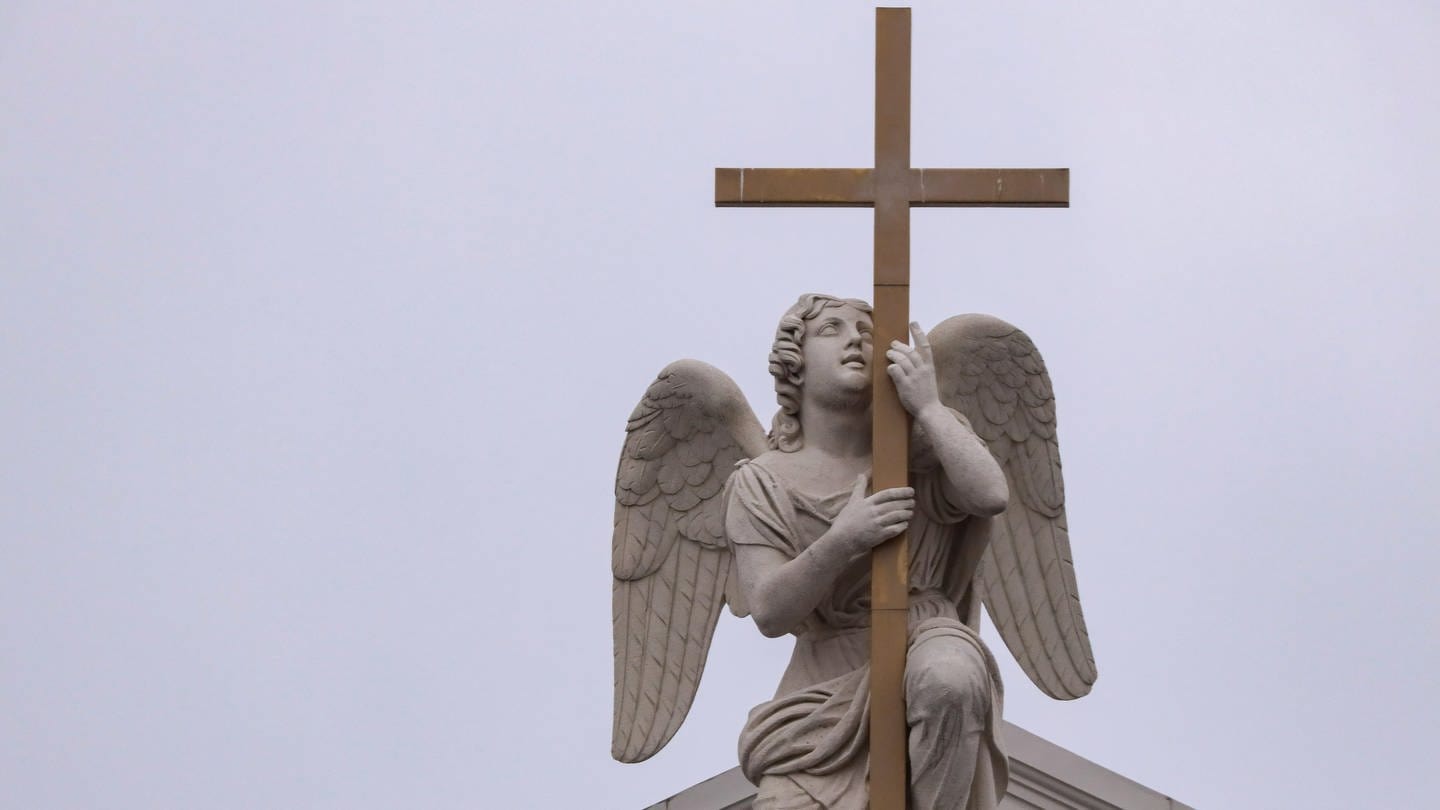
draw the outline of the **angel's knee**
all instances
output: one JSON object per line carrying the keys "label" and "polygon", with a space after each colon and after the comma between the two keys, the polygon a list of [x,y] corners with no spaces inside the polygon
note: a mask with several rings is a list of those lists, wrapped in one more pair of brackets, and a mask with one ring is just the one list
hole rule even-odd
{"label": "angel's knee", "polygon": [[964,649],[946,650],[944,654],[920,656],[907,667],[906,676],[907,713],[912,725],[938,718],[960,719],[967,724],[984,722],[991,710],[991,699],[989,678],[984,663]]}

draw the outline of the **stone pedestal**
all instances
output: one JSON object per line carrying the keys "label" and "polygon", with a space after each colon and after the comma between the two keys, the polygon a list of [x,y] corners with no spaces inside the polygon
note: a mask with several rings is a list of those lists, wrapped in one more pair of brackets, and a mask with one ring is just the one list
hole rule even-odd
{"label": "stone pedestal", "polygon": [[[1005,723],[1004,737],[1010,756],[1010,779],[1006,797],[999,810],[1195,810],[1189,806],[1126,778],[1009,723]],[[650,810],[750,810],[755,791],[737,766],[645,809]]]}

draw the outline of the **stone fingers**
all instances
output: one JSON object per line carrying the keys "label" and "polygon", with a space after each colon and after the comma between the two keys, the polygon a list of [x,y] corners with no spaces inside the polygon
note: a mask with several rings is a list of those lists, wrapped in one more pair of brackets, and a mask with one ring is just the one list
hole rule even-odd
{"label": "stone fingers", "polygon": [[887,503],[892,501],[905,500],[913,501],[915,494],[913,487],[899,487],[882,490],[870,496],[871,502],[877,504]]}

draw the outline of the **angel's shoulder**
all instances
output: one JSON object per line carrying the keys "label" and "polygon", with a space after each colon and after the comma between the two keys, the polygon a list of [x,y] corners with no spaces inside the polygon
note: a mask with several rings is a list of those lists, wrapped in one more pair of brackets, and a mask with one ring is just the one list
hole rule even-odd
{"label": "angel's shoulder", "polygon": [[855,474],[869,471],[869,461],[865,461],[862,469],[854,469],[822,454],[803,448],[795,451],[770,450],[750,462],[754,479],[777,494],[815,501],[827,500],[837,493],[849,494],[855,482]]}
{"label": "angel's shoulder", "polygon": [[738,461],[731,475],[732,484],[743,482],[752,486],[759,485],[768,488],[778,487],[787,474],[787,453],[772,449],[761,453],[755,457]]}
{"label": "angel's shoulder", "polygon": [[778,465],[784,465],[785,459],[794,454],[775,449],[768,449],[749,461],[748,463],[759,464],[764,467],[772,470]]}
{"label": "angel's shoulder", "polygon": [[799,469],[798,464],[799,454],[793,451],[789,452],[776,449],[770,449],[748,462],[758,468],[754,472],[758,474],[767,474],[772,477],[783,480],[794,476]]}

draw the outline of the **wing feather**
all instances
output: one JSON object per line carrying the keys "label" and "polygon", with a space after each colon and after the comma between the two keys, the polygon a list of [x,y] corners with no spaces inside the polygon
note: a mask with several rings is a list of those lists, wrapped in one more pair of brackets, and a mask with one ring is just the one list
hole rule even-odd
{"label": "wing feather", "polygon": [[990,522],[990,539],[976,574],[976,587],[997,630],[1024,671],[1041,690],[1055,698],[1070,699],[1087,694],[1096,678],[1095,662],[1080,604],[1064,508],[1064,489],[1058,445],[1053,389],[1041,356],[1025,333],[1004,321],[985,315],[961,315],[943,322],[930,332],[943,401],[964,414],[1004,470],[1012,495],[1007,513]]}
{"label": "wing feather", "polygon": [[[696,583],[709,583],[711,587],[707,590],[698,587],[694,592],[695,604],[689,615],[690,621],[684,632],[687,642],[707,636],[710,632],[706,617],[718,614],[723,604],[725,578],[732,561],[728,555],[705,551],[697,555]],[[705,649],[699,644],[687,643],[684,651],[685,658],[680,669],[677,684],[677,694],[695,694],[703,668]],[[667,740],[674,735],[683,721],[684,715],[678,712],[671,712],[661,738]]]}
{"label": "wing feather", "polygon": [[[765,433],[734,382],[712,366],[685,359],[666,367],[651,385],[630,418],[616,478],[616,511],[612,550],[615,680],[612,755],[623,762],[640,762],[664,747],[681,725],[696,694],[719,613],[734,589],[732,563],[723,530],[723,486],[737,463],[765,451]],[[732,610],[743,611],[743,605],[731,599]]]}
{"label": "wing feather", "polygon": [[654,576],[650,578],[655,584],[653,610],[656,618],[664,616],[664,622],[650,621],[646,628],[646,657],[641,674],[642,706],[650,711],[644,713],[651,722],[637,726],[635,732],[645,748],[656,748],[666,714],[665,708],[673,705],[679,678],[679,670],[683,668],[686,639],[685,627],[693,604],[692,596],[696,575],[693,565],[687,565],[700,551],[692,544],[680,544],[667,566],[669,576]]}

